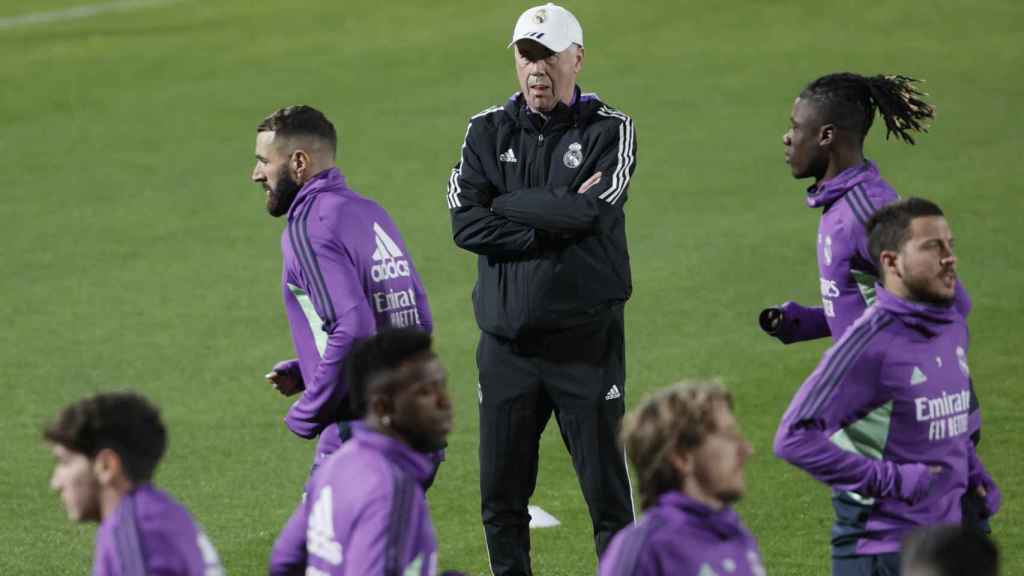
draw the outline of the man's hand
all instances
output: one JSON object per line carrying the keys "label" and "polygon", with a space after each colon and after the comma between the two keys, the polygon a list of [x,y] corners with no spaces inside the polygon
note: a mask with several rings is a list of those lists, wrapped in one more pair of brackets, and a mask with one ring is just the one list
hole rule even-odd
{"label": "man's hand", "polygon": [[281,395],[288,397],[299,393],[304,389],[304,385],[298,361],[293,359],[280,362],[274,365],[273,370],[264,376]]}
{"label": "man's hand", "polygon": [[596,185],[600,182],[602,176],[602,172],[597,172],[585,181],[580,187],[577,194],[583,194],[589,189]]}

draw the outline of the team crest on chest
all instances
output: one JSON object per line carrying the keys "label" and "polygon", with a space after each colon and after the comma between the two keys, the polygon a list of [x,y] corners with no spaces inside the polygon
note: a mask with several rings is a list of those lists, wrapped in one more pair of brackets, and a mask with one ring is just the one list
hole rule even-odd
{"label": "team crest on chest", "polygon": [[956,349],[956,353],[959,367],[961,371],[965,377],[969,377],[970,374],[965,351],[963,348],[958,346]]}
{"label": "team crest on chest", "polygon": [[563,157],[563,162],[565,166],[571,169],[577,168],[582,162],[583,155],[582,152],[582,144],[576,142],[569,145],[568,149]]}

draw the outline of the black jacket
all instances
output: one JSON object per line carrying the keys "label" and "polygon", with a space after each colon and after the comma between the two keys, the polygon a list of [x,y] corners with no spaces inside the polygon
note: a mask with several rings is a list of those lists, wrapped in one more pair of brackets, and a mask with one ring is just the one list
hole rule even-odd
{"label": "black jacket", "polygon": [[[632,292],[623,207],[629,182],[635,167],[636,146],[632,118],[577,90],[575,102],[571,107],[560,103],[546,118],[528,111],[519,93],[501,107],[491,107],[470,119],[460,160],[453,169],[448,184],[448,205],[451,210],[454,239],[457,245],[478,255],[478,279],[472,295],[477,322],[482,331],[511,340],[556,331],[598,320],[613,307],[624,303]],[[582,184],[598,171],[602,173],[601,181],[583,194],[577,193]]]}

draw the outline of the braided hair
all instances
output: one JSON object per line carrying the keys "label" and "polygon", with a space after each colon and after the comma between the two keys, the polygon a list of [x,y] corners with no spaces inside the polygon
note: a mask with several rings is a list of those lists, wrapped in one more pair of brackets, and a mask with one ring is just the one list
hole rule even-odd
{"label": "braided hair", "polygon": [[920,81],[904,75],[886,75],[864,76],[852,73],[836,73],[820,77],[806,86],[800,94],[800,98],[814,102],[823,114],[823,123],[832,123],[841,128],[855,132],[863,138],[871,128],[876,110],[880,113],[885,122],[887,130],[886,138],[895,133],[901,139],[910,144],[915,144],[912,132],[927,132],[927,122],[934,118],[934,107],[922,99],[928,95],[919,91],[913,84]]}

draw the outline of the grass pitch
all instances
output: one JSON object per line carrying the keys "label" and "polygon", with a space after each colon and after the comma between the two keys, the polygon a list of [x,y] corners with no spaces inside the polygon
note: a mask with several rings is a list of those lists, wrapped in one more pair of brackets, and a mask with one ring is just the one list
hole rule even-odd
{"label": "grass pitch", "polygon": [[[314,447],[290,434],[280,421],[287,405],[261,379],[274,361],[293,355],[278,286],[280,222],[265,216],[262,192],[248,182],[256,123],[283,104],[306,103],[324,110],[340,130],[340,165],[357,190],[382,202],[398,221],[430,293],[439,352],[450,371],[458,418],[447,461],[430,496],[445,568],[487,573],[477,489],[474,324],[469,303],[475,259],[452,244],[444,190],[470,115],[508,97],[516,89],[511,54],[504,48],[523,3],[435,2],[260,2],[184,0],[119,8],[89,17],[0,26],[0,156],[4,161],[0,355],[7,397],[0,410],[1,574],[70,574],[88,571],[94,528],[70,525],[46,485],[52,464],[39,435],[41,424],[69,401],[98,390],[135,387],[160,403],[171,431],[170,449],[156,481],[185,502],[209,533],[231,574],[262,574],[272,540],[298,498]],[[994,522],[1007,574],[1024,573],[1022,480],[1021,369],[1022,269],[1020,119],[1014,105],[1024,100],[1019,29],[1024,13],[1017,2],[816,2],[794,1],[707,3],[594,1],[570,3],[585,28],[587,53],[580,84],[635,117],[640,152],[627,208],[635,293],[627,308],[628,400],[684,377],[719,376],[736,392],[738,417],[758,452],[748,467],[749,494],[738,509],[761,543],[769,573],[808,576],[828,573],[828,490],[769,454],[775,427],[793,392],[815,364],[826,343],[784,347],[759,333],[754,319],[761,307],[790,299],[816,301],[814,247],[817,213],[803,206],[803,182],[792,181],[782,160],[781,138],[793,98],[807,81],[828,71],[899,72],[925,78],[939,118],[915,148],[884,140],[879,120],[867,148],[897,191],[936,199],[946,210],[958,240],[961,276],[973,298],[971,364],[986,423],[981,455],[1004,491],[1004,509]],[[533,534],[533,559],[537,574],[591,574],[594,563],[590,525],[569,461],[553,423],[544,441],[536,502],[564,524]],[[75,0],[1,1],[0,23],[30,12],[54,12],[85,5]]]}

